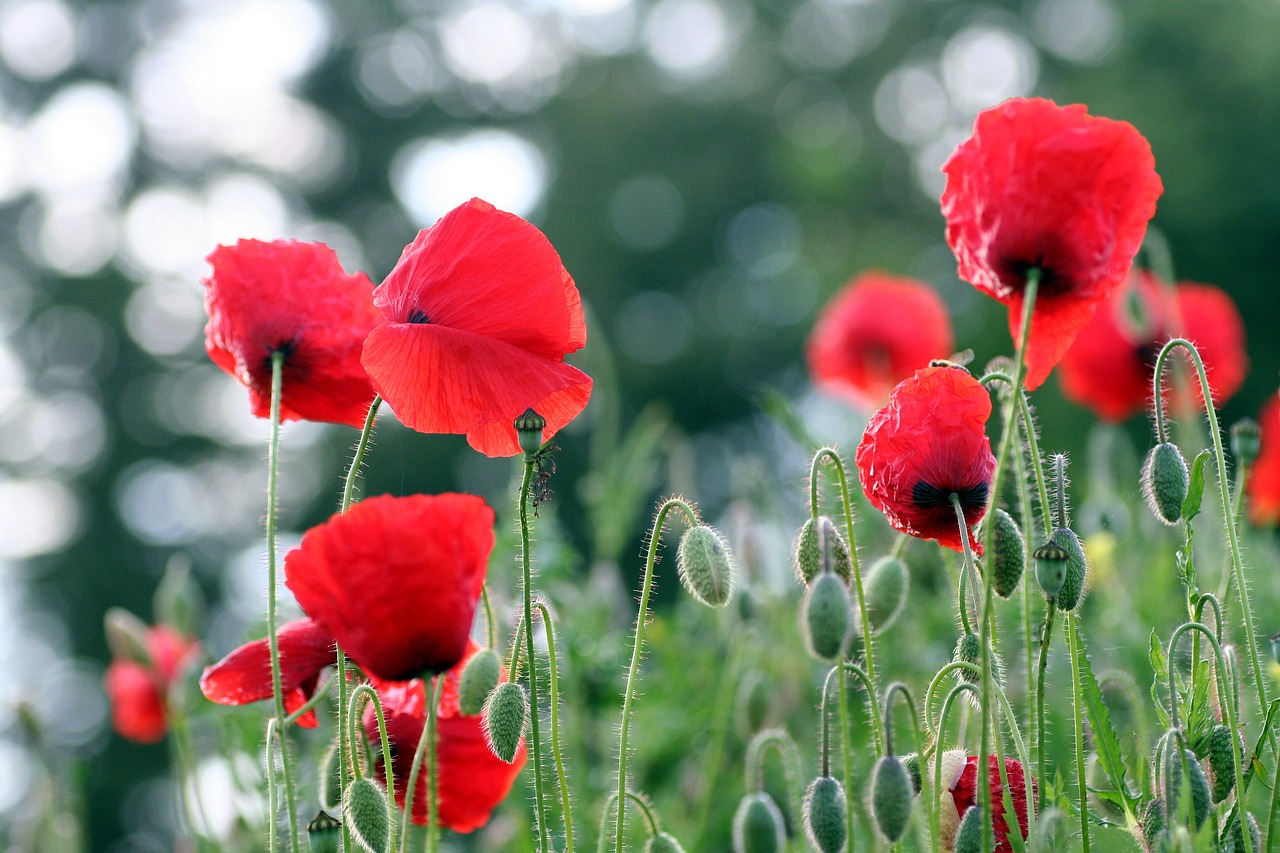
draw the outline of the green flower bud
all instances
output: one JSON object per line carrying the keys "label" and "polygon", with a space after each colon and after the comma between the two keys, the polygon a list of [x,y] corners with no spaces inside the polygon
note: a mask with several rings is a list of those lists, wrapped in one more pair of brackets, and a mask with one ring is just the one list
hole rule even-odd
{"label": "green flower bud", "polygon": [[829,776],[822,776],[815,779],[808,788],[804,799],[803,814],[805,833],[811,845],[823,853],[838,853],[844,849],[847,837],[845,792],[840,782]]}
{"label": "green flower bud", "polygon": [[546,420],[533,409],[528,407],[525,412],[516,418],[513,425],[516,431],[520,448],[528,457],[536,454],[541,448],[543,440],[543,431],[546,426]]}
{"label": "green flower bud", "polygon": [[901,757],[901,760],[908,773],[911,780],[913,795],[919,795],[922,789],[922,777],[919,754],[915,753],[910,753]]}
{"label": "green flower bud", "polygon": [[341,803],[341,772],[339,740],[335,739],[325,752],[319,767],[318,792],[318,797],[321,808],[326,810],[337,811]]}
{"label": "green flower bud", "polygon": [[1259,853],[1263,849],[1260,829],[1254,816],[1250,813],[1246,813],[1247,819],[1246,824],[1249,830],[1249,842],[1246,844],[1239,820],[1233,818],[1228,828],[1224,830],[1221,839],[1221,853]]}
{"label": "green flower bud", "polygon": [[149,667],[151,663],[147,642],[148,628],[137,616],[120,607],[110,607],[106,613],[104,619],[104,629],[108,645],[115,660],[131,660]]}
{"label": "green flower bud", "polygon": [[739,683],[735,698],[735,721],[740,734],[747,739],[765,727],[768,723],[772,702],[771,690],[756,672],[748,672]]}
{"label": "green flower bud", "polygon": [[1141,842],[1146,853],[1155,853],[1160,838],[1167,835],[1165,816],[1164,801],[1162,797],[1157,797],[1148,801],[1142,809],[1139,819],[1139,826],[1141,834]]}
{"label": "green flower bud", "polygon": [[485,648],[475,653],[466,664],[459,679],[458,692],[459,709],[462,715],[471,716],[481,713],[489,695],[498,684],[501,672],[501,663],[494,649]]}
{"label": "green flower bud", "polygon": [[1025,569],[1025,540],[1017,524],[1004,509],[997,508],[994,515],[992,541],[989,559],[992,572],[992,579],[994,591],[1003,598],[1009,598],[1015,590]]}
{"label": "green flower bud", "polygon": [[1069,553],[1051,539],[1032,552],[1035,561],[1037,582],[1047,600],[1053,602],[1066,581]]}
{"label": "green flower bud", "polygon": [[[961,635],[957,642],[953,653],[952,662],[963,662],[980,667],[981,641],[979,634],[968,632]],[[956,672],[961,680],[974,684],[979,684],[979,676],[968,669],[960,669]]]}
{"label": "green flower bud", "polygon": [[1232,453],[1238,462],[1245,464],[1251,464],[1257,457],[1260,450],[1261,430],[1257,421],[1251,418],[1246,417],[1235,423],[1230,430],[1230,444]]}
{"label": "green flower bud", "polygon": [[1142,483],[1144,494],[1154,514],[1164,524],[1172,526],[1181,519],[1183,501],[1188,497],[1189,477],[1187,466],[1179,448],[1172,443],[1166,442],[1157,445],[1149,452],[1143,468]]}
{"label": "green flower bud", "polygon": [[842,659],[848,647],[853,627],[851,604],[847,588],[837,575],[825,571],[817,576],[806,592],[801,604],[801,619],[802,633],[809,651],[815,658],[832,664]]}
{"label": "green flower bud", "polygon": [[1157,743],[1153,759],[1157,791],[1169,798],[1167,814],[1171,823],[1181,817],[1184,763],[1187,775],[1186,786],[1190,794],[1190,807],[1191,829],[1196,830],[1207,820],[1211,805],[1211,795],[1208,781],[1194,753],[1186,749],[1180,751],[1175,747],[1178,742],[1176,732],[1170,729]]}
{"label": "green flower bud", "polygon": [[645,847],[645,853],[685,853],[684,849],[680,844],[677,839],[665,832],[662,832],[649,838]]}
{"label": "green flower bud", "polygon": [[681,582],[689,593],[702,604],[712,607],[719,607],[727,604],[733,592],[735,571],[727,544],[719,532],[706,525],[698,525],[687,530],[680,540],[677,555],[677,565]]}
{"label": "green flower bud", "polygon": [[807,519],[796,538],[794,549],[794,564],[797,576],[803,584],[808,585],[826,567],[839,576],[848,585],[852,580],[852,561],[848,545],[832,520],[826,516]]}
{"label": "green flower bud", "polygon": [[874,634],[878,634],[888,629],[898,617],[906,602],[909,585],[909,574],[906,564],[900,559],[887,556],[879,559],[871,566],[863,580],[863,587],[868,618]]}
{"label": "green flower bud", "polygon": [[[1206,739],[1204,749],[1208,765],[1208,777],[1210,782],[1212,802],[1218,804],[1225,800],[1235,786],[1234,760],[1231,731],[1226,725],[1219,723],[1212,727]],[[1245,753],[1241,746],[1242,761]]]}
{"label": "green flower bud", "polygon": [[320,811],[306,826],[309,843],[312,853],[337,853],[341,845],[341,823],[324,811]]}
{"label": "green flower bud", "polygon": [[529,712],[527,697],[523,686],[515,682],[505,682],[491,692],[484,709],[483,723],[488,745],[495,756],[507,763],[512,763],[522,737]]}
{"label": "green flower bud", "polygon": [[914,796],[914,787],[910,773],[904,763],[897,756],[889,755],[879,760],[873,772],[870,796],[870,807],[877,829],[889,843],[895,843],[905,835],[911,814]]}
{"label": "green flower bud", "polygon": [[781,853],[785,846],[784,819],[778,807],[772,798],[766,792],[758,792],[744,797],[740,803],[733,821],[733,853]]}
{"label": "green flower bud", "polygon": [[390,827],[391,815],[389,803],[385,790],[368,776],[353,780],[348,784],[343,809],[344,818],[352,837],[366,853],[388,853],[390,842]]}
{"label": "green flower bud", "polygon": [[1065,581],[1055,597],[1055,603],[1058,609],[1064,611],[1071,611],[1076,609],[1083,599],[1087,574],[1087,566],[1085,554],[1078,536],[1069,528],[1057,528],[1051,533],[1050,541],[1062,548],[1067,554]]}
{"label": "green flower bud", "polygon": [[976,805],[968,807],[961,818],[956,833],[954,849],[954,853],[980,853],[982,846],[982,828],[980,816],[980,809]]}

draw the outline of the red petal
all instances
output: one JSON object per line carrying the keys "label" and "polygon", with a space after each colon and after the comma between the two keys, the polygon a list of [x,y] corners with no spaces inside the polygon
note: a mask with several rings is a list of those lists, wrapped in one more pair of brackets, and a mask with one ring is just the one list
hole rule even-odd
{"label": "red petal", "polygon": [[1249,517],[1254,524],[1272,526],[1280,522],[1280,398],[1273,394],[1265,404],[1259,416],[1261,435],[1260,452],[1249,472],[1247,485],[1249,501]]}
{"label": "red petal", "polygon": [[[282,688],[285,692],[286,709],[291,711],[308,701],[314,689],[317,675],[325,667],[336,663],[333,636],[318,623],[310,619],[301,619],[280,626],[277,632],[281,672]],[[239,705],[273,698],[273,690],[268,640],[264,638],[241,646],[204,671],[200,683],[203,694],[210,700],[223,705]],[[315,715],[310,713],[310,722],[314,725]],[[300,720],[300,725],[308,725]]]}
{"label": "red petal", "polygon": [[111,704],[113,729],[124,738],[141,743],[154,743],[162,740],[167,731],[167,715],[163,698],[152,674],[146,667],[134,661],[116,660],[109,667],[104,677],[104,688]]}

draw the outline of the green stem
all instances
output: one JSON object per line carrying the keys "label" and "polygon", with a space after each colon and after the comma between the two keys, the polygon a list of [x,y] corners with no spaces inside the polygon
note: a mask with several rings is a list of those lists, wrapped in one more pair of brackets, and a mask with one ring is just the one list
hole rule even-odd
{"label": "green stem", "polygon": [[[438,708],[446,680],[444,676],[434,676],[428,691],[430,702],[423,740],[427,741],[428,791],[428,823],[427,838],[425,847],[426,853],[434,853],[438,845],[439,833],[439,804],[437,729]],[[413,801],[406,799],[411,811]]]}
{"label": "green stem", "polygon": [[1076,763],[1078,782],[1079,812],[1083,850],[1086,853],[1090,850],[1090,840],[1085,763],[1085,749],[1083,729],[1082,703],[1083,703],[1079,662],[1078,616],[1074,611],[1068,611],[1066,623],[1071,660]]}
{"label": "green stem", "polygon": [[[172,699],[169,704],[172,735],[171,742],[177,777],[176,795],[180,813],[199,850],[206,848],[206,841],[201,832],[197,832],[194,817],[198,816],[203,833],[209,832],[211,825],[207,817],[193,755],[185,711]],[[187,797],[187,780],[191,780],[192,797]],[[191,807],[191,798],[196,806],[194,816]]]}
{"label": "green stem", "polygon": [[552,618],[546,605],[542,600],[534,601],[534,605],[541,613],[547,633],[550,677],[549,686],[550,720],[553,755],[561,797],[566,840],[566,847],[564,853],[572,853],[574,846],[570,793],[563,761],[559,729],[558,667],[557,663],[555,635]]}
{"label": "green stem", "polygon": [[[852,793],[852,746],[849,735],[849,718],[847,690],[847,679],[842,675],[837,680],[843,782],[846,800]],[[822,776],[829,776],[829,757],[828,722],[826,684],[824,684],[824,692],[822,704]],[[846,805],[845,811],[846,823],[846,839],[854,839],[854,810]],[[874,715],[874,695],[868,698]],[[838,664],[832,672],[843,668]],[[831,680],[829,673],[827,681]]]}
{"label": "green stem", "polygon": [[539,699],[537,671],[534,653],[532,625],[532,577],[528,501],[535,464],[534,456],[526,454],[519,501],[523,603],[522,619],[524,626],[525,650],[528,665],[531,731],[530,735],[535,794],[536,819],[539,837],[539,850],[544,853],[548,850],[549,842],[543,790]]}
{"label": "green stem", "polygon": [[326,696],[329,688],[335,678],[332,676],[314,690],[313,694],[305,703],[294,710],[285,720],[286,725],[292,724],[309,711],[314,709]]}
{"label": "green stem", "polygon": [[[626,797],[634,802],[641,811],[645,818],[651,835],[657,835],[660,831],[660,823],[653,811],[651,806],[645,798],[630,791],[626,791]],[[604,827],[608,820],[609,809],[618,803],[618,793],[614,791],[607,796],[603,809],[598,841],[598,853],[605,853],[607,836]]]}
{"label": "green stem", "polygon": [[[948,716],[952,705],[961,692],[970,692],[976,700],[980,701],[980,692],[976,686],[966,681],[961,681],[952,687],[943,701],[939,717],[939,722],[935,737],[935,751],[933,759],[933,790],[939,792],[944,791],[941,777],[942,763],[942,741]],[[936,847],[941,850],[940,825],[940,797],[932,797],[928,803],[929,809],[930,831]],[[960,666],[973,667],[969,663],[957,662]],[[978,762],[979,767],[987,763],[983,760]]]}
{"label": "green stem", "polygon": [[486,638],[487,644],[490,649],[495,649],[497,644],[496,629],[492,607],[487,582],[482,586],[481,593],[481,597],[485,614],[486,634]]}
{"label": "green stem", "polygon": [[278,845],[278,822],[276,818],[278,807],[278,788],[276,780],[274,755],[276,750],[277,718],[273,716],[268,719],[263,753],[264,769],[267,781],[268,807],[268,850],[275,851]]}
{"label": "green stem", "polygon": [[354,502],[354,489],[371,436],[377,413],[382,401],[380,396],[375,396],[367,413],[366,420],[355,449],[346,475],[341,507],[341,511],[345,512]]}
{"label": "green stem", "polygon": [[711,742],[705,756],[702,777],[703,781],[696,824],[697,830],[697,842],[693,849],[703,849],[712,807],[718,790],[718,780],[716,776],[720,768],[726,743],[733,706],[734,689],[738,683],[747,653],[743,651],[749,643],[747,639],[736,641],[747,623],[738,623],[734,628],[727,646],[731,655],[729,665],[721,668],[719,685],[713,708],[710,730]]}
{"label": "green stem", "polygon": [[[966,633],[971,630],[966,608],[969,603],[965,599],[965,577],[969,577],[971,586],[970,595],[976,599],[978,593],[979,583],[969,539],[970,533],[966,522],[962,505],[958,494],[953,492],[950,497],[957,519],[962,546],[963,556],[963,565],[961,570],[960,603],[962,624]],[[976,600],[972,602],[973,610],[977,611]]]}
{"label": "green stem", "polygon": [[[690,527],[699,524],[699,517],[692,507],[680,498],[672,497],[663,502],[657,514],[649,539],[642,589],[635,627],[633,649],[625,689],[620,730],[618,784],[617,798],[618,803],[615,833],[615,853],[621,853],[625,826],[626,770],[630,716],[642,647],[658,545],[667,515],[672,509],[680,509]],[[526,479],[532,469],[532,462],[526,465]]]}
{"label": "green stem", "polygon": [[[360,742],[364,700],[373,703],[379,735],[379,742],[383,759],[386,788],[389,796],[394,797],[395,780],[390,741],[388,736],[383,708],[376,690],[370,684],[362,684],[357,686],[352,695],[346,723],[351,744]],[[393,839],[396,834],[396,809],[394,805],[390,810],[390,823],[388,837]],[[406,799],[406,827],[410,820],[408,815],[412,803],[411,799]],[[404,849],[404,842],[402,838],[400,849]]]}
{"label": "green stem", "polygon": [[[1039,653],[1036,693],[1036,703],[1037,723],[1036,727],[1037,743],[1037,759],[1040,779],[1047,780],[1047,757],[1045,739],[1046,728],[1045,721],[1045,685],[1049,650],[1053,634],[1053,625],[1056,614],[1056,607],[1052,602],[1048,602],[1046,615],[1042,630]],[[1043,801],[1037,804],[1042,810]]]}

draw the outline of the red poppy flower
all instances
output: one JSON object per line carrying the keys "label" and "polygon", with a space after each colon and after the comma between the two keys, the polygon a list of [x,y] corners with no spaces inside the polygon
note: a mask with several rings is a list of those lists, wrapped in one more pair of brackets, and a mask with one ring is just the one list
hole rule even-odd
{"label": "red poppy flower", "polygon": [[[940,832],[943,850],[952,851],[960,819],[968,808],[977,805],[978,758],[966,756],[962,750],[952,750],[942,754],[942,782],[949,789],[940,795]],[[991,793],[995,853],[1014,853],[1009,837],[1010,829],[1006,820],[998,757],[990,754],[987,759]],[[1026,775],[1020,762],[1011,758],[1005,758],[1005,767],[1021,837],[1025,840],[1028,833]],[[1038,791],[1038,782],[1031,777],[1033,797]]]}
{"label": "red poppy flower", "polygon": [[1247,487],[1249,500],[1249,518],[1256,525],[1273,526],[1280,522],[1280,396],[1273,394],[1264,406],[1259,417],[1261,433],[1261,441],[1258,455],[1248,473]]}
{"label": "red poppy flower", "polygon": [[1075,335],[1127,275],[1163,188],[1148,141],[1129,123],[1088,115],[1083,105],[1061,107],[1045,99],[1012,99],[977,115],[972,136],[961,144],[942,168],[948,179],[940,201],[947,224],[946,238],[957,258],[960,277],[1009,307],[1010,326],[1015,338],[1019,335],[1026,275],[1033,266],[1042,271],[1026,353],[1028,390],[1039,386],[1066,351]]}
{"label": "red poppy flower", "polygon": [[[935,539],[946,547],[962,551],[962,543],[950,494],[958,494],[968,527],[984,517],[995,461],[984,429],[992,408],[988,392],[963,368],[952,365],[928,367],[900,383],[891,393],[889,403],[871,417],[855,455],[863,490],[871,504],[884,513],[895,529],[923,539]],[[970,534],[971,544],[979,554],[982,548]]]}
{"label": "red poppy flower", "polygon": [[[439,820],[441,825],[458,832],[471,832],[487,822],[492,811],[506,796],[522,769],[526,759],[525,744],[521,743],[511,764],[503,762],[489,748],[481,727],[481,716],[463,716],[458,706],[457,683],[467,659],[479,649],[471,642],[465,658],[445,675],[447,681],[437,711],[437,760],[439,787]],[[397,803],[403,808],[413,758],[425,728],[425,701],[424,682],[416,679],[399,685],[378,684],[391,746]],[[412,820],[420,824],[427,824],[429,785],[424,762],[414,792]],[[366,732],[375,749],[375,773],[386,784],[376,719],[370,706],[365,715]],[[500,681],[507,681],[504,668],[500,674]]]}
{"label": "red poppy flower", "polygon": [[247,386],[254,415],[269,418],[273,353],[284,352],[281,420],[303,419],[362,426],[375,393],[359,361],[365,338],[380,319],[372,301],[372,284],[364,274],[346,275],[333,250],[323,244],[282,241],[239,240],[233,247],[219,246],[208,256],[214,273],[204,280],[206,308],[210,318],[206,328],[206,349],[213,362]]}
{"label": "red poppy flower", "polygon": [[285,557],[286,582],[305,612],[335,637],[349,656],[367,672],[385,680],[399,681],[452,668],[463,655],[494,542],[494,513],[481,498],[462,494],[382,496],[367,499],[305,533],[300,546]]}
{"label": "red poppy flower", "polygon": [[[280,626],[277,631],[282,686],[285,710],[291,713],[306,703],[314,693],[320,673],[325,667],[337,664],[333,636],[318,623],[310,619],[300,619]],[[241,646],[217,663],[206,668],[200,680],[201,691],[211,701],[226,705],[239,705],[273,698],[273,687],[268,639],[264,638]],[[310,710],[296,720],[301,727],[315,728],[318,724],[314,710]]]}
{"label": "red poppy flower", "polygon": [[872,270],[851,281],[826,305],[809,339],[806,357],[815,382],[865,405],[881,405],[897,383],[928,365],[931,359],[948,357],[955,347],[950,322],[943,302],[929,285],[913,279],[896,277]]}
{"label": "red poppy flower", "polygon": [[[1243,321],[1229,295],[1212,285],[1185,282],[1177,284],[1171,301],[1165,285],[1145,270],[1132,279],[1143,319],[1135,320],[1130,310],[1130,291],[1121,287],[1081,330],[1062,362],[1060,377],[1065,396],[1093,410],[1101,419],[1118,422],[1145,408],[1151,400],[1153,366],[1163,344],[1173,336],[1186,337],[1196,344],[1204,360],[1215,403],[1220,404],[1239,390],[1247,371]],[[1202,402],[1198,380],[1192,382],[1196,400]]]}
{"label": "red poppy flower", "polygon": [[122,658],[114,659],[104,676],[104,688],[112,707],[112,727],[124,738],[141,743],[153,743],[162,740],[168,729],[167,695],[169,688],[187,662],[197,651],[199,644],[167,626],[159,625],[148,629],[145,639],[148,662]]}
{"label": "red poppy flower", "polygon": [[586,344],[586,329],[578,290],[553,247],[536,226],[474,198],[419,233],[373,297],[385,320],[369,334],[362,361],[377,390],[404,424],[423,433],[465,433],[471,446],[488,456],[510,456],[521,452],[512,422],[529,407],[547,420],[543,438],[549,438],[577,415],[588,401],[593,380],[562,359]]}

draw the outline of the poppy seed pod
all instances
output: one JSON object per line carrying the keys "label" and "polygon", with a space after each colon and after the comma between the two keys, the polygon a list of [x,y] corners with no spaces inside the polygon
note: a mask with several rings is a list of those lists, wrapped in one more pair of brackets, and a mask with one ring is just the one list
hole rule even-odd
{"label": "poppy seed pod", "polygon": [[341,845],[341,823],[324,811],[320,811],[306,826],[309,845],[312,853],[337,853]]}
{"label": "poppy seed pod", "polygon": [[797,576],[806,586],[826,567],[839,576],[848,585],[852,580],[852,563],[848,544],[832,520],[826,516],[818,516],[807,520],[797,535],[794,547],[794,565]]}
{"label": "poppy seed pod", "polygon": [[1087,563],[1083,547],[1077,535],[1068,528],[1057,528],[1051,533],[1050,540],[1061,547],[1067,554],[1065,579],[1055,599],[1056,607],[1062,611],[1071,611],[1076,609],[1083,600],[1087,574]]}
{"label": "poppy seed pod", "polygon": [[378,784],[367,776],[349,782],[343,805],[344,820],[353,838],[366,853],[388,853],[390,842],[390,804],[385,792]]}
{"label": "poppy seed pod", "polygon": [[1047,600],[1053,601],[1066,582],[1069,553],[1051,539],[1032,552],[1036,567],[1036,576],[1037,582]]}
{"label": "poppy seed pod", "polygon": [[726,542],[720,533],[707,525],[698,525],[688,529],[681,538],[677,553],[678,571],[682,584],[693,597],[706,606],[719,607],[726,605],[733,593],[735,573],[733,562]]}
{"label": "poppy seed pod", "polygon": [[781,853],[785,846],[784,820],[778,806],[768,794],[761,791],[746,796],[741,800],[733,821],[733,853]]}
{"label": "poppy seed pod", "polygon": [[467,716],[474,716],[482,711],[489,695],[497,685],[501,676],[501,664],[495,650],[486,648],[475,653],[467,662],[463,669],[458,685],[458,699],[460,712]]}
{"label": "poppy seed pod", "polygon": [[680,844],[676,838],[665,832],[662,832],[649,838],[644,849],[646,853],[685,853],[684,849]]}
{"label": "poppy seed pod", "polygon": [[844,848],[847,836],[845,791],[840,782],[829,776],[822,776],[815,779],[807,789],[803,805],[803,815],[805,834],[811,845],[822,853],[840,853]]}
{"label": "poppy seed pod", "polygon": [[975,805],[969,807],[962,816],[955,836],[954,853],[979,853],[982,849],[982,830],[979,807]]}
{"label": "poppy seed pod", "polygon": [[1261,428],[1256,420],[1246,417],[1232,425],[1230,429],[1230,445],[1232,454],[1240,464],[1251,464],[1257,457],[1260,450],[1261,440]]}
{"label": "poppy seed pod", "polygon": [[909,586],[909,574],[906,564],[900,559],[887,556],[878,560],[871,566],[863,580],[863,586],[867,616],[874,633],[878,634],[888,629],[896,620],[906,602]]}
{"label": "poppy seed pod", "polygon": [[853,622],[849,593],[843,582],[834,573],[824,572],[819,575],[808,588],[801,604],[801,629],[809,652],[817,659],[830,663],[838,662],[844,655],[852,635]]}
{"label": "poppy seed pod", "polygon": [[1149,453],[1145,462],[1142,475],[1143,492],[1153,512],[1162,523],[1172,526],[1180,520],[1182,515],[1182,505],[1188,495],[1189,475],[1183,455],[1177,446],[1167,441],[1155,446]]}
{"label": "poppy seed pod", "polygon": [[516,682],[505,682],[491,693],[484,710],[484,728],[489,745],[495,756],[507,763],[513,762],[522,737],[529,712],[527,697],[524,686]]}
{"label": "poppy seed pod", "polygon": [[515,419],[513,425],[517,435],[518,444],[526,457],[535,455],[541,450],[543,431],[546,426],[546,419],[539,414],[532,408],[528,408]]}
{"label": "poppy seed pod", "polygon": [[1008,599],[1015,590],[1025,569],[1025,541],[1018,525],[1008,513],[1002,509],[997,508],[994,515],[991,547],[988,559],[991,567],[994,591],[1003,598]]}
{"label": "poppy seed pod", "polygon": [[870,794],[870,807],[877,829],[889,843],[895,843],[905,835],[912,810],[914,795],[914,785],[909,772],[902,760],[892,754],[881,758],[874,769]]}

